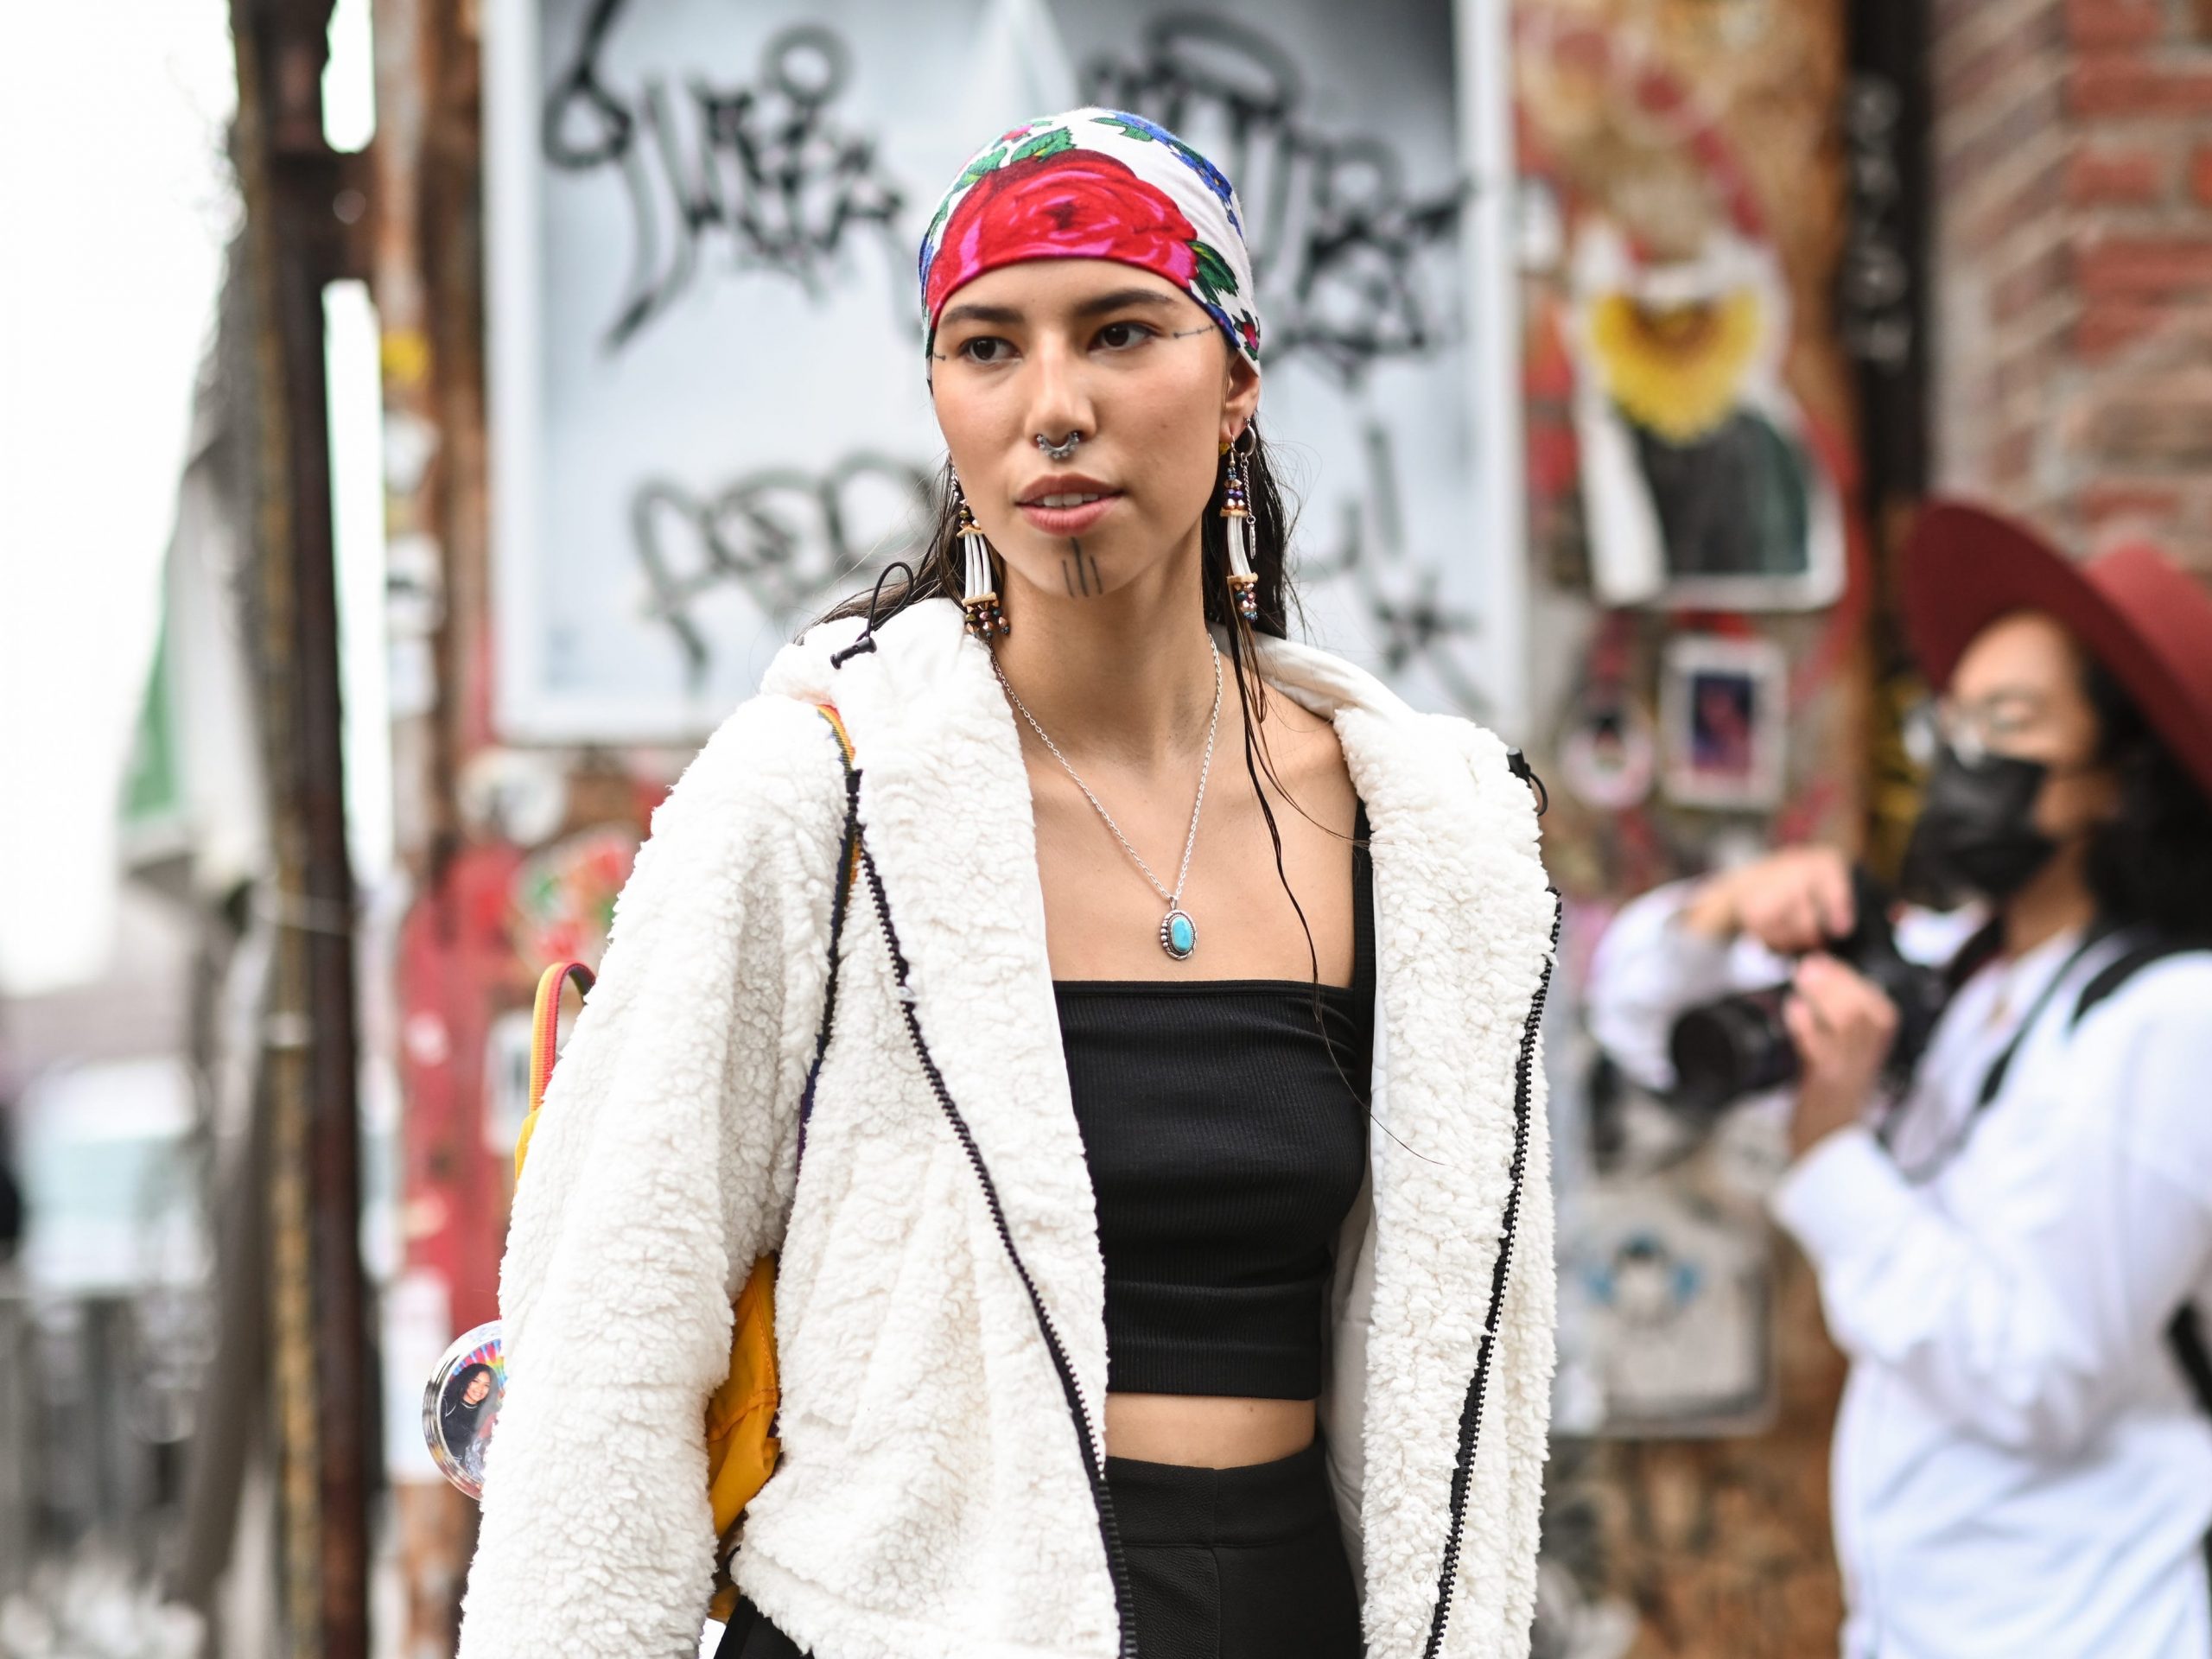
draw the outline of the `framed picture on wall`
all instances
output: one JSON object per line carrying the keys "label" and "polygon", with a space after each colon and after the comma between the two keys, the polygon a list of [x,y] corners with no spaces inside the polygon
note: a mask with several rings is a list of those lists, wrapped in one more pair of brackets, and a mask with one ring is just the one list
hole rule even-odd
{"label": "framed picture on wall", "polygon": [[1661,716],[1665,758],[1663,785],[1666,796],[1677,804],[1719,810],[1763,810],[1779,803],[1785,776],[1787,662],[1778,646],[1765,639],[1699,634],[1676,637],[1665,646],[1661,670]]}

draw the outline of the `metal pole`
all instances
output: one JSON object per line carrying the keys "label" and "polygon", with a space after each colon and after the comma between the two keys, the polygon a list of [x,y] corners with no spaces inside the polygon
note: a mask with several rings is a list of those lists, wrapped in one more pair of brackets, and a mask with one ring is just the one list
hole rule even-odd
{"label": "metal pole", "polygon": [[1905,641],[1897,603],[1898,554],[1930,482],[1932,438],[1930,403],[1932,103],[1928,0],[1864,0],[1849,10],[1851,78],[1841,114],[1850,189],[1848,229],[1839,270],[1838,313],[1845,344],[1855,361],[1864,505],[1872,542],[1874,580],[1870,639],[1875,680],[1866,752],[1867,860],[1877,871],[1896,871],[1918,807],[1920,778],[1904,742],[1904,718],[1923,691]]}
{"label": "metal pole", "polygon": [[269,753],[277,958],[264,1036],[271,1109],[272,1324],[283,1536],[283,1599],[289,1651],[319,1659],[367,1659],[368,1503],[374,1450],[369,1389],[372,1360],[359,1243],[359,1185],[352,876],[346,840],[336,597],[324,359],[323,287],[355,266],[333,205],[342,190],[360,188],[357,170],[324,143],[320,96],[331,0],[231,0],[239,86],[237,149],[257,314],[257,370],[261,500],[257,536],[264,629],[263,712]]}
{"label": "metal pole", "polygon": [[1528,742],[1531,701],[1528,647],[1529,607],[1526,454],[1522,391],[1522,346],[1515,233],[1519,187],[1513,124],[1513,8],[1501,0],[1456,0],[1453,19],[1461,152],[1471,188],[1461,248],[1468,374],[1471,384],[1476,505],[1470,541],[1457,554],[1478,567],[1480,643],[1490,707],[1468,711],[1516,743]]}
{"label": "metal pole", "polygon": [[1838,308],[1845,344],[1858,365],[1859,431],[1867,510],[1878,526],[1901,506],[1910,509],[1925,494],[1930,469],[1930,133],[1932,99],[1928,58],[1927,0],[1862,0],[1849,11],[1851,73],[1842,116],[1850,189],[1849,230],[1840,265]]}

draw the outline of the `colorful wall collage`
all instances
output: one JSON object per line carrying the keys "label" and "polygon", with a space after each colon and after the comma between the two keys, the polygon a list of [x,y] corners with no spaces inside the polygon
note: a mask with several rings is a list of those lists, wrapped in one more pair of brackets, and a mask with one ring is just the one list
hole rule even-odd
{"label": "colorful wall collage", "polygon": [[1760,1205],[1783,1154],[1777,1122],[1690,1122],[1629,1086],[1600,1059],[1576,1019],[1576,987],[1605,921],[1624,899],[1791,838],[1855,836],[1863,785],[1836,758],[1861,753],[1868,575],[1849,369],[1831,311],[1846,204],[1837,120],[1846,73],[1845,10],[1836,0],[1519,0],[1516,35],[1533,607],[1534,741],[1551,789],[1546,857],[1569,901],[1561,1005],[1548,1035],[1561,1183],[1560,1433],[1548,1511],[1544,1627],[1555,1651],[1577,1655],[1799,1654],[1831,1645],[1839,1608],[1825,1515],[1825,1434],[1841,1369],[1821,1330],[1809,1275],[1770,1231]]}

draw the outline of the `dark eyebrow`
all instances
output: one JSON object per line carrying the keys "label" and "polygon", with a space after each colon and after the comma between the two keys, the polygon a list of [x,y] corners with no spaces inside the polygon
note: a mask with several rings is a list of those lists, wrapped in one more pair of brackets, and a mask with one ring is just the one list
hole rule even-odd
{"label": "dark eyebrow", "polygon": [[1077,316],[1089,317],[1135,306],[1174,307],[1179,296],[1146,288],[1131,288],[1099,296],[1081,303],[1075,308]]}
{"label": "dark eyebrow", "polygon": [[[1100,295],[1082,302],[1074,308],[1074,315],[1084,319],[1136,306],[1173,308],[1179,296],[1146,288],[1131,288]],[[1023,321],[1026,315],[1018,308],[969,303],[950,307],[939,317],[939,328],[967,323],[1013,327]]]}
{"label": "dark eyebrow", "polygon": [[1009,325],[1020,323],[1023,315],[1014,308],[970,303],[952,307],[941,315],[938,324],[940,328],[964,322]]}

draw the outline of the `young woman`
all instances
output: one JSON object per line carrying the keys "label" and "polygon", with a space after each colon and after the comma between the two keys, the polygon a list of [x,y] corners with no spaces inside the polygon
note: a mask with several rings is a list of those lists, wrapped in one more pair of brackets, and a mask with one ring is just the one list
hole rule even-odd
{"label": "young woman", "polygon": [[466,1473],[480,1481],[492,1428],[499,1408],[497,1380],[491,1365],[477,1363],[448,1382],[441,1407],[440,1434],[447,1449],[457,1459]]}
{"label": "young woman", "polygon": [[[922,257],[930,386],[950,457],[942,524],[918,573],[809,632],[710,742],[658,815],[535,1141],[502,1275],[510,1384],[491,1463],[461,1652],[671,1658],[694,1651],[715,1563],[702,1491],[702,1403],[725,1360],[731,1293],[760,1250],[777,1249],[781,1462],[744,1517],[726,1654],[844,1659],[1525,1654],[1553,1344],[1550,1217],[1535,1035],[1554,927],[1530,793],[1502,744],[1465,721],[1414,713],[1364,672],[1286,639],[1285,524],[1255,429],[1261,335],[1236,199],[1218,170],[1167,132],[1128,115],[1084,109],[1006,134],[966,168],[932,224]],[[855,747],[862,857],[843,899],[846,776],[823,704],[834,704]]]}
{"label": "young woman", "polygon": [[1881,1080],[1898,1016],[1881,990],[1821,948],[1853,925],[1852,875],[1838,851],[1806,847],[1646,897],[1621,913],[1598,951],[1589,999],[1594,1028],[1626,1070],[1653,1088],[1671,1084],[1666,1035],[1675,1013],[1730,990],[1795,977],[1786,1016],[1803,1065],[1790,1122],[1794,1161],[1773,1203],[1817,1268],[1830,1332],[1853,1363],[1834,1445],[1833,1505],[1849,1605],[1848,1659],[2035,1655],[2040,1659],[2152,1659],[2212,1651],[2204,1540],[2212,1522],[2212,1367],[2202,1323],[2212,1302],[2212,599],[2145,548],[2120,549],[2083,570],[2018,527],[1976,509],[1944,505],[1925,515],[1906,557],[1906,618],[1938,705],[1939,751],[1905,865],[1909,881],[1930,897],[1980,901],[1958,919],[1907,912],[1899,943],[1950,965],[1954,993],[1907,1088],[1892,1100]]}

